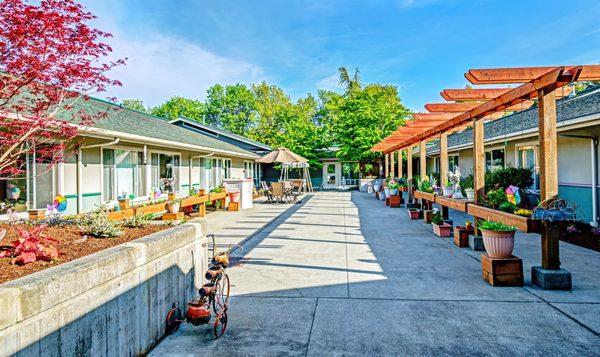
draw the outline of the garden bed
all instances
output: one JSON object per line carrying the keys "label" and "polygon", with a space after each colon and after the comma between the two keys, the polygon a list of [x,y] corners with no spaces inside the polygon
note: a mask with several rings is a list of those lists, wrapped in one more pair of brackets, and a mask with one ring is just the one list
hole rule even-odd
{"label": "garden bed", "polygon": [[[11,264],[11,258],[0,258],[0,284],[42,270],[112,247],[119,245],[150,234],[170,227],[166,225],[150,225],[140,228],[122,228],[123,234],[116,238],[97,238],[89,237],[85,238],[78,228],[73,225],[60,227],[47,227],[44,231],[44,236],[58,240],[59,258],[48,262],[44,261],[38,261],[21,266]],[[6,229],[6,235],[0,241],[0,246],[7,246],[18,237],[16,227],[27,228],[25,225],[14,225],[0,224],[0,231]]]}
{"label": "garden bed", "polygon": [[600,229],[592,227],[588,224],[583,222],[575,222],[571,224],[566,225],[571,227],[571,229],[567,228],[562,229],[560,237],[561,240],[575,245],[589,249],[600,252]]}
{"label": "garden bed", "polygon": [[474,204],[469,204],[467,207],[467,213],[475,217],[498,222],[517,227],[518,230],[528,233],[540,233],[541,228],[541,224],[539,220],[535,220],[528,217],[519,216],[517,215]]}

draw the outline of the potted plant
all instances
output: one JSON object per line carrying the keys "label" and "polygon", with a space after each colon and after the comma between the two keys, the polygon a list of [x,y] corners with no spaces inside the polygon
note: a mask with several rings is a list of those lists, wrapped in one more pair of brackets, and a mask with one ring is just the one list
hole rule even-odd
{"label": "potted plant", "polygon": [[390,195],[397,195],[399,190],[399,183],[394,180],[391,180],[388,184]]}
{"label": "potted plant", "polygon": [[240,192],[238,191],[230,191],[232,192],[228,192],[230,199],[231,202],[235,203],[239,202],[240,196]]}
{"label": "potted plant", "polygon": [[465,177],[462,181],[461,186],[464,190],[465,195],[468,201],[469,200],[474,200],[475,198],[474,183],[474,179],[473,174],[469,174],[469,175]]}
{"label": "potted plant", "polygon": [[478,223],[478,228],[482,234],[484,246],[488,255],[492,258],[507,258],[511,257],[514,246],[514,236],[517,229],[515,226],[510,226],[503,223],[489,220],[480,220]]}
{"label": "potted plant", "polygon": [[454,193],[454,191],[452,183],[448,182],[446,183],[445,183],[442,190],[443,192],[443,196],[446,197],[452,197]]}
{"label": "potted plant", "polygon": [[180,208],[181,200],[182,199],[176,199],[171,201],[170,200],[167,204],[167,207],[170,213],[178,213]]}
{"label": "potted plant", "polygon": [[457,225],[454,229],[454,244],[459,247],[467,247],[468,243],[469,235],[474,233],[474,228],[471,221],[466,220],[464,226]]}
{"label": "potted plant", "polygon": [[442,216],[440,212],[436,212],[433,216],[431,222],[433,228],[433,232],[437,235],[441,237],[450,237],[451,235],[452,230],[452,226],[444,222]]}
{"label": "potted plant", "polygon": [[408,212],[410,219],[415,220],[419,219],[420,215],[420,210],[416,208],[410,208],[409,207]]}

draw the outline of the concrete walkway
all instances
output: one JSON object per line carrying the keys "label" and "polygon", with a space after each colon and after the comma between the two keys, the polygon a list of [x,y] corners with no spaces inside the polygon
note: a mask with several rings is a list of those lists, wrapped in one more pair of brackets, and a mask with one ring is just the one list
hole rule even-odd
{"label": "concrete walkway", "polygon": [[[448,240],[435,237],[427,225],[409,220],[405,210],[388,208],[368,194],[355,192],[325,192],[306,197],[303,204],[295,205],[276,221],[246,243],[243,251],[238,250],[239,265],[229,269],[233,290],[227,334],[222,338],[214,341],[210,327],[185,325],[175,334],[168,337],[153,350],[152,355],[300,355],[304,356],[357,355],[558,355],[591,356],[600,354],[600,254],[566,244],[562,245],[564,267],[573,273],[574,292],[545,292],[531,286],[527,275],[525,288],[493,288],[482,280],[478,253],[454,247]],[[518,236],[515,253],[523,258],[526,272],[531,264],[539,264],[539,237]]]}

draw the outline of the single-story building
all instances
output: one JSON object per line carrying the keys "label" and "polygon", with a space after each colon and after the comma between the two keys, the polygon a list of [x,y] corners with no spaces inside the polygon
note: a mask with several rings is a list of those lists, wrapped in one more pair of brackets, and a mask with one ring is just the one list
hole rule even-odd
{"label": "single-story building", "polygon": [[[559,197],[578,203],[581,219],[598,224],[598,204],[597,195],[592,195],[593,190],[598,191],[598,139],[600,135],[600,87],[592,87],[576,95],[557,100],[558,161]],[[532,192],[539,192],[539,176],[538,119],[537,106],[496,120],[485,123],[486,170],[510,166],[532,168],[534,172],[534,185],[528,189]],[[473,171],[473,136],[471,128],[448,136],[449,169],[459,166],[464,176]],[[439,172],[439,142],[435,141],[427,147],[427,173]],[[413,153],[413,165],[415,172],[419,172],[419,152],[418,147]]]}
{"label": "single-story building", "polygon": [[[173,122],[141,112],[121,107],[115,104],[95,98],[79,102],[74,110],[85,109],[88,113],[107,112],[106,116],[97,121],[90,127],[81,126],[76,140],[78,148],[74,155],[67,157],[64,162],[53,166],[38,162],[35,157],[27,157],[27,170],[22,179],[0,184],[0,201],[10,196],[6,185],[16,185],[20,190],[19,202],[28,209],[45,209],[58,194],[63,195],[68,201],[67,213],[79,213],[91,211],[99,204],[115,200],[120,195],[134,195],[134,201],[145,201],[161,183],[161,179],[173,178],[175,189],[180,196],[188,196],[191,187],[209,189],[221,185],[224,178],[239,178],[260,177],[260,165],[256,166],[255,159],[261,156],[257,151],[231,141],[232,136],[223,132],[211,133],[209,129],[195,129],[188,121],[183,119]],[[263,150],[269,150],[268,146],[252,142]],[[246,142],[244,138],[236,136],[237,142]]]}

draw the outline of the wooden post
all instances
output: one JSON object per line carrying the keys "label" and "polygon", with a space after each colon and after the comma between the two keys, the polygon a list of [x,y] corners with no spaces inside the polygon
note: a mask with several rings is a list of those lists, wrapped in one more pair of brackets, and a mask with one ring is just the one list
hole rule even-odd
{"label": "wooden post", "polygon": [[[547,94],[540,90],[538,93],[538,118],[539,136],[540,176],[540,196],[542,202],[548,199],[556,198],[558,194],[557,151],[556,108],[556,98],[555,91]],[[560,269],[559,246],[559,230],[557,225],[551,223],[543,222],[541,234],[542,238],[542,266],[544,269],[555,270]]]}
{"label": "wooden post", "polygon": [[393,177],[395,177],[395,162],[394,158],[395,152],[394,153],[393,151],[389,153],[390,157],[390,175]]}
{"label": "wooden post", "polygon": [[412,147],[408,147],[406,153],[407,151],[407,172],[408,194],[408,202],[412,203],[413,201],[413,178],[412,157]]}
{"label": "wooden post", "polygon": [[427,177],[426,166],[426,142],[421,140],[420,145],[420,176],[422,180],[426,179],[428,176]]}
{"label": "wooden post", "polygon": [[443,182],[439,182],[440,186],[444,184],[445,180],[446,182],[448,178],[448,135],[447,133],[442,133],[440,137],[440,180]]}
{"label": "wooden post", "polygon": [[384,165],[385,165],[384,172],[384,176],[386,179],[389,175],[389,170],[388,172],[389,166],[389,158],[388,153],[385,153],[385,161]]}
{"label": "wooden post", "polygon": [[[473,119],[473,142],[474,176],[474,180],[475,202],[478,203],[482,202],[484,197],[485,192],[484,188],[485,184],[485,160],[484,137],[484,123],[483,119]],[[477,236],[479,234],[477,218],[475,216],[474,223],[474,232]]]}
{"label": "wooden post", "polygon": [[398,160],[398,176],[399,178],[403,177],[403,165],[402,150],[398,150],[397,152]]}

